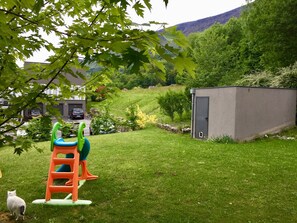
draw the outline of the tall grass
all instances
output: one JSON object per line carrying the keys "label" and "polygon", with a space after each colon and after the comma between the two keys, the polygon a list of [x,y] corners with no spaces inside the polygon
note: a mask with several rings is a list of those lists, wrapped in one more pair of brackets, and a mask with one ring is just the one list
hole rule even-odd
{"label": "tall grass", "polygon": [[[35,199],[44,198],[50,154],[49,143],[38,143],[37,147],[45,149],[43,153],[32,150],[19,156],[12,154],[12,148],[7,147],[0,150],[0,168],[4,176],[0,179],[0,213],[7,213],[6,202],[6,191],[13,188],[17,189],[18,194],[27,201],[27,216],[25,222],[95,222],[127,222],[131,223],[148,222],[254,222],[297,222],[297,161],[297,140],[284,140],[271,137],[247,143],[231,144],[220,144],[192,139],[189,135],[181,135],[170,133],[154,127],[139,131],[87,137],[91,144],[91,151],[88,158],[88,165],[90,172],[101,177],[97,180],[86,182],[79,191],[79,198],[92,200],[92,205],[88,206],[65,207],[36,205],[31,203]],[[296,128],[293,135],[297,136]]]}

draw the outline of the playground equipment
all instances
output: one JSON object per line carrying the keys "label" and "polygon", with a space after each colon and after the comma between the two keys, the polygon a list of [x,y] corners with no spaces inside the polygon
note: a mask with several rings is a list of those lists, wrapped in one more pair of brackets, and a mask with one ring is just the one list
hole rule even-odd
{"label": "playground equipment", "polygon": [[[48,175],[46,190],[45,199],[37,199],[32,202],[36,204],[61,205],[88,205],[92,203],[90,200],[78,200],[78,189],[88,180],[94,180],[98,178],[98,176],[93,175],[88,171],[87,166],[87,161],[86,159],[90,150],[90,144],[87,138],[83,137],[83,130],[86,126],[84,122],[81,122],[78,129],[78,137],[77,141],[71,142],[65,142],[63,138],[57,138],[57,131],[61,128],[61,125],[58,121],[53,127],[52,131],[51,144],[51,149],[52,153]],[[52,199],[52,193],[70,193],[63,199]],[[67,179],[68,181],[63,185],[56,185],[54,181],[60,179]],[[63,154],[67,156],[61,158],[59,154]],[[79,177],[80,167],[81,165],[81,174]],[[68,199],[72,196],[72,200]]]}

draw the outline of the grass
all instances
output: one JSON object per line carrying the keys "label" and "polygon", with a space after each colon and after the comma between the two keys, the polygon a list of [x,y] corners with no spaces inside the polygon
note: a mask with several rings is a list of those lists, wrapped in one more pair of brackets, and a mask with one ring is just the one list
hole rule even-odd
{"label": "grass", "polygon": [[36,199],[44,198],[50,154],[48,142],[36,144],[45,151],[42,153],[32,150],[19,156],[12,154],[12,148],[7,147],[0,150],[0,166],[3,176],[0,180],[0,212],[7,212],[6,203],[6,191],[13,188],[17,189],[18,194],[27,201],[27,213],[26,222],[48,222],[52,223],[75,222],[110,222],[114,223],[119,222],[139,223],[152,222],[254,222],[297,222],[297,152],[296,128],[290,131],[290,136],[295,136],[295,140],[284,140],[274,137],[263,138],[249,143],[227,144],[221,144],[193,139],[188,135],[181,135],[170,133],[154,127],[139,131],[87,137],[91,144],[91,151],[88,160],[89,169],[91,173],[101,176],[97,181],[87,181],[79,191],[79,198],[92,200],[92,206],[62,207],[37,205],[30,203]]}
{"label": "grass", "polygon": [[176,91],[184,91],[185,86],[175,85],[170,86],[166,86],[149,88],[150,89],[137,88],[127,91],[122,91],[116,95],[114,95],[110,98],[107,99],[101,103],[93,102],[88,102],[89,108],[93,107],[97,108],[101,108],[107,104],[111,113],[117,117],[125,117],[126,108],[133,104],[138,104],[142,111],[149,115],[155,115],[161,120],[168,122],[170,122],[170,118],[167,117],[160,112],[159,106],[157,102],[157,97],[164,94],[169,90]]}

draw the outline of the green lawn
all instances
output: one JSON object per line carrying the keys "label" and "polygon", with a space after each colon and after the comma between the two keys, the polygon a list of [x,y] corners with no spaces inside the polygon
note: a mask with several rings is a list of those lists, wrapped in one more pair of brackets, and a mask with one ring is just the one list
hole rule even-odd
{"label": "green lawn", "polygon": [[163,115],[160,111],[159,106],[157,102],[157,97],[164,94],[169,90],[176,91],[184,91],[185,86],[175,85],[170,86],[155,87],[147,89],[141,88],[137,88],[130,90],[123,90],[119,92],[111,97],[100,103],[96,102],[88,102],[89,110],[91,107],[98,108],[102,108],[107,105],[111,113],[117,117],[125,117],[126,110],[130,105],[134,104],[138,104],[142,111],[149,115],[155,115],[159,118],[159,122],[163,120],[170,123],[170,118]]}
{"label": "green lawn", "polygon": [[[271,137],[247,143],[231,144],[217,144],[193,139],[188,135],[181,135],[170,133],[155,127],[151,127],[139,131],[87,137],[91,144],[91,151],[88,158],[89,169],[91,173],[101,177],[95,181],[87,181],[79,191],[79,198],[92,200],[92,206],[63,207],[38,205],[30,203],[36,199],[44,198],[48,167],[50,158],[49,142],[36,144],[45,151],[42,153],[32,150],[19,156],[12,154],[13,149],[8,147],[0,149],[0,168],[3,175],[0,179],[0,216],[7,212],[6,203],[6,191],[13,188],[27,201],[27,214],[25,222],[48,222],[52,223],[75,222],[108,222],[112,223],[121,222],[137,223],[149,222],[220,222],[297,222],[297,140],[284,140]],[[296,127],[289,135],[297,136]]]}

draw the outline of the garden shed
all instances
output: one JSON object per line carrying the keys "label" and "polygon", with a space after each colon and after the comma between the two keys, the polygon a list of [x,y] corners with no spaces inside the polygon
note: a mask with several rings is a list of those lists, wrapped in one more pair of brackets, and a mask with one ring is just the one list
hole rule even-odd
{"label": "garden shed", "polygon": [[218,138],[224,136],[228,136],[237,141],[243,141],[250,140],[258,136],[279,131],[284,128],[294,126],[296,122],[296,107],[297,89],[270,88],[250,87],[218,87],[216,88],[203,88],[191,89],[192,99],[192,122],[191,133],[193,138],[203,139],[212,138]]}

